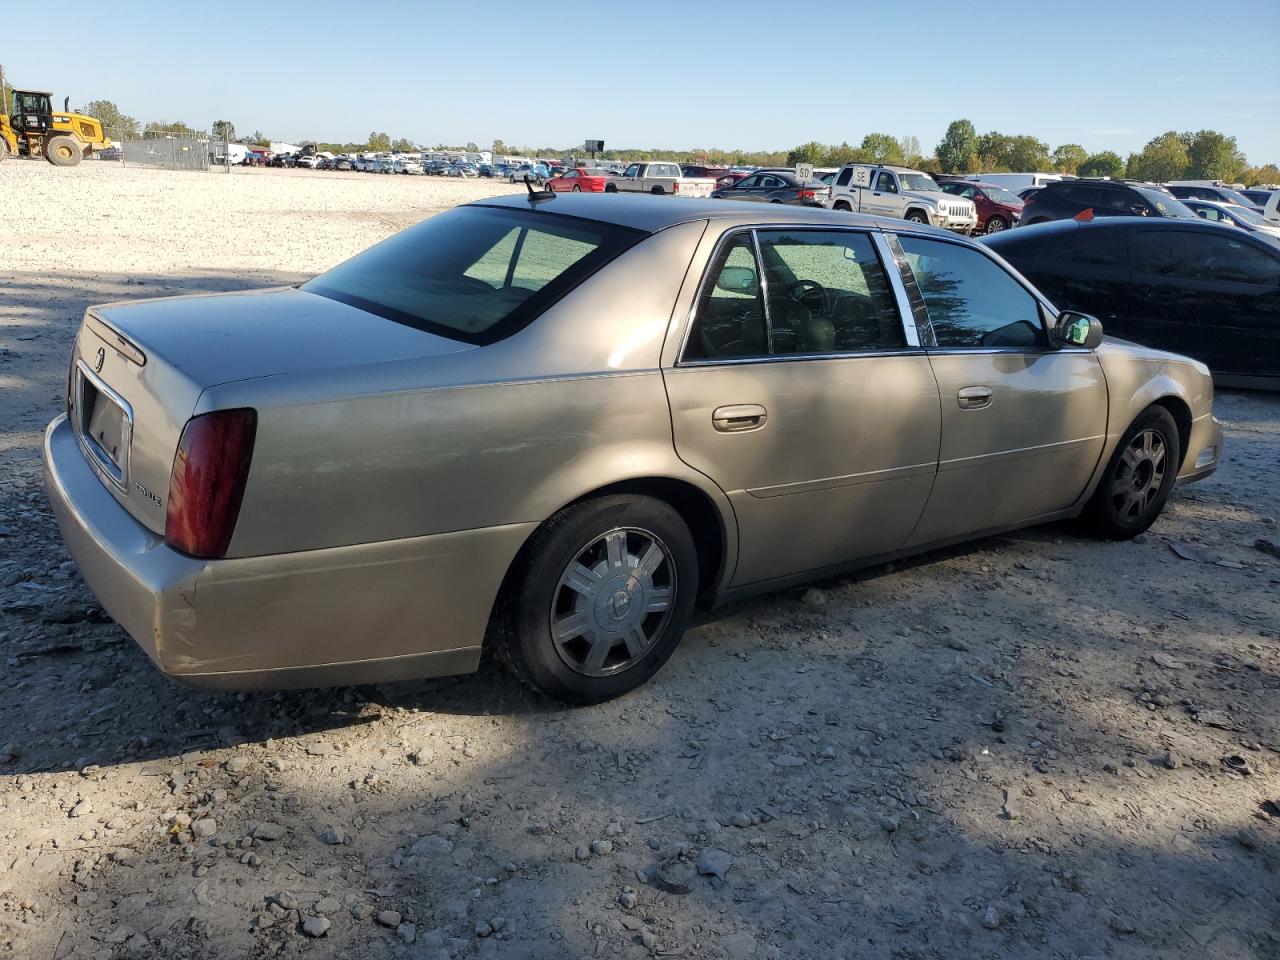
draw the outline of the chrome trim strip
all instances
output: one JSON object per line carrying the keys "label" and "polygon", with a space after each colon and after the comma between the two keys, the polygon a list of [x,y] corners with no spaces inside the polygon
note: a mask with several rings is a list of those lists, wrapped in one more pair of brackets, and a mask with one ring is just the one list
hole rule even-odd
{"label": "chrome trim strip", "polygon": [[1104,441],[1106,436],[1098,435],[1053,443],[1013,449],[961,458],[940,461],[938,466],[939,472],[966,468],[977,465],[983,465],[1030,456],[1035,456],[1057,452]]}
{"label": "chrome trim strip", "polygon": [[893,252],[883,233],[872,233],[871,240],[881,262],[882,269],[886,275],[897,301],[900,323],[903,328],[906,341],[909,346],[917,347],[921,346],[920,334],[905,286]]}
{"label": "chrome trim strip", "polygon": [[758,499],[765,499],[852,486],[895,479],[903,479],[936,472],[937,466],[936,462],[931,461],[923,463],[896,467],[856,474],[774,485],[746,490],[749,495]]}
{"label": "chrome trim strip", "polygon": [[767,356],[686,361],[676,369],[696,369],[701,367],[798,361],[849,360],[894,357],[926,357],[925,351],[919,348],[907,349],[900,348],[892,350],[833,353],[799,354],[783,354]]}
{"label": "chrome trim strip", "polygon": [[1061,349],[1053,349],[1042,347],[929,347],[928,351],[931,356],[1001,354],[1008,354],[1029,355],[1050,357],[1062,354],[1089,354],[1093,351],[1078,347],[1065,347]]}
{"label": "chrome trim strip", "polygon": [[122,356],[139,366],[145,366],[147,361],[145,353],[134,343],[111,324],[90,310],[85,313],[85,325],[97,336],[111,346]]}
{"label": "chrome trim strip", "polygon": [[[99,474],[127,496],[128,489],[129,464],[134,423],[134,415],[131,405],[117,392],[105,383],[81,358],[75,364],[81,376],[77,377],[73,387],[75,394],[74,410],[76,414],[71,423],[72,429],[86,455],[87,460]],[[124,450],[123,462],[118,468],[107,454],[95,440],[83,432],[83,383],[87,378],[98,390],[119,406],[125,418],[124,435],[121,439]]]}

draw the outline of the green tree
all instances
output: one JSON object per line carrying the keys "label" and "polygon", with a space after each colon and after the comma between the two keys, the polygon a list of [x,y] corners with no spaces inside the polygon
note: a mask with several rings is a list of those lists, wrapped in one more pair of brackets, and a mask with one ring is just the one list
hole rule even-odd
{"label": "green tree", "polygon": [[417,149],[412,142],[405,138],[399,138],[392,143],[391,148],[393,151],[402,153],[413,152]]}
{"label": "green tree", "polygon": [[1260,167],[1251,168],[1243,173],[1240,179],[1248,186],[1254,186],[1262,184],[1280,184],[1280,168],[1275,164],[1269,163]]}
{"label": "green tree", "polygon": [[868,162],[900,165],[905,162],[904,152],[898,140],[890,135],[881,133],[870,133],[865,136],[861,144],[861,151],[866,157]]}
{"label": "green tree", "polygon": [[977,134],[973,124],[967,118],[951,122],[943,138],[936,148],[936,156],[942,172],[969,172],[971,159],[976,151]]}
{"label": "green tree", "polygon": [[1188,158],[1187,179],[1218,179],[1234,183],[1247,166],[1247,159],[1237,148],[1236,139],[1215,131],[1202,130],[1191,135],[1187,151]]}
{"label": "green tree", "polygon": [[211,136],[216,140],[221,140],[232,141],[236,140],[236,133],[234,125],[230,120],[215,120],[212,125],[211,132]]}
{"label": "green tree", "polygon": [[181,121],[173,121],[161,120],[147,123],[143,130],[143,136],[163,137],[168,135],[181,136],[194,136],[198,131]]}
{"label": "green tree", "polygon": [[391,150],[391,138],[386,132],[371,132],[368,138],[367,145],[367,150],[374,151],[385,152]]}
{"label": "green tree", "polygon": [[270,138],[269,138],[259,130],[255,130],[250,136],[246,138],[249,143],[256,145],[266,145],[270,143]]}
{"label": "green tree", "polygon": [[139,136],[140,125],[136,118],[123,114],[114,102],[105,100],[95,100],[77,108],[77,112],[94,118],[100,121],[109,136],[121,139],[130,139]]}
{"label": "green tree", "polygon": [[1187,171],[1189,160],[1187,148],[1177,132],[1169,131],[1149,141],[1140,152],[1130,156],[1126,171],[1130,178],[1155,182],[1161,182],[1183,178]]}
{"label": "green tree", "polygon": [[1088,158],[1087,151],[1081,146],[1077,144],[1062,144],[1053,151],[1052,158],[1053,167],[1057,172],[1067,174],[1076,174],[1079,168]]}
{"label": "green tree", "polygon": [[494,139],[490,149],[492,154],[495,156],[509,155],[510,151],[504,141],[500,139]]}
{"label": "green tree", "polygon": [[827,154],[827,148],[822,144],[815,141],[810,141],[796,147],[787,154],[786,165],[791,166],[801,163],[809,163],[817,165],[822,163]]}
{"label": "green tree", "polygon": [[1120,177],[1125,175],[1125,160],[1113,151],[1106,151],[1090,155],[1078,169],[1078,175],[1085,177]]}
{"label": "green tree", "polygon": [[898,142],[902,154],[906,163],[913,166],[918,165],[922,155],[919,139],[912,135],[907,135],[900,138]]}

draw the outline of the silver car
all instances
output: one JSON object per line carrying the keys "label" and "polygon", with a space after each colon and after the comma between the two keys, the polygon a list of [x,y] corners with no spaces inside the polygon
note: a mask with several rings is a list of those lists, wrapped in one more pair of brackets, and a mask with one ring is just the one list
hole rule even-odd
{"label": "silver car", "polygon": [[88,309],[73,348],[66,413],[51,422],[44,441],[48,492],[65,541],[98,598],[166,674],[198,685],[236,689],[351,684],[473,671],[489,643],[520,677],[551,696],[579,704],[606,700],[644,683],[672,653],[695,609],[985,534],[1075,516],[1105,538],[1130,538],[1153,523],[1176,483],[1212,473],[1222,452],[1208,372],[1200,362],[1102,338],[1098,320],[1057,310],[999,257],[971,241],[930,227],[802,208],[627,196],[534,193],[475,202],[428,219],[297,288],[109,304]]}

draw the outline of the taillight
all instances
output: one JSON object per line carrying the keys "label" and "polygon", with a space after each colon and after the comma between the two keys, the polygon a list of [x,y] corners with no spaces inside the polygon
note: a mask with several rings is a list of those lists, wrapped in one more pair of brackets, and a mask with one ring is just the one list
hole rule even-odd
{"label": "taillight", "polygon": [[205,414],[192,418],[184,428],[172,468],[164,539],[171,548],[195,557],[212,559],[223,557],[228,549],[242,501],[256,437],[256,412],[252,409],[235,409]]}
{"label": "taillight", "polygon": [[679,182],[677,181],[673,183],[673,194],[679,194]]}
{"label": "taillight", "polygon": [[813,200],[815,197],[815,191],[811,189],[800,189],[798,193],[798,199],[803,200]]}

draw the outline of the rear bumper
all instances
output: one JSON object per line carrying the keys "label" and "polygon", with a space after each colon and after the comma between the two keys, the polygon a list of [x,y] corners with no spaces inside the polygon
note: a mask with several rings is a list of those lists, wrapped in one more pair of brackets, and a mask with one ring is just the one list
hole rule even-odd
{"label": "rear bumper", "polygon": [[45,477],[48,496],[65,544],[103,607],[135,640],[164,674],[195,685],[226,689],[260,689],[344,685],[466,673],[478,667],[482,640],[498,589],[510,562],[536,524],[521,524],[281,555],[208,561],[182,556],[131,517],[111,496],[87,464],[65,416],[51,422],[45,436]]}
{"label": "rear bumper", "polygon": [[1211,413],[1193,422],[1182,468],[1176,482],[1181,485],[1197,481],[1213,474],[1219,465],[1222,454],[1223,432],[1221,422]]}

